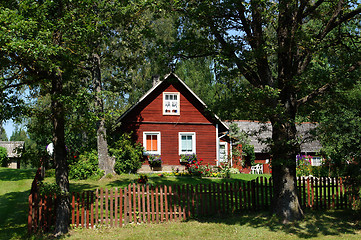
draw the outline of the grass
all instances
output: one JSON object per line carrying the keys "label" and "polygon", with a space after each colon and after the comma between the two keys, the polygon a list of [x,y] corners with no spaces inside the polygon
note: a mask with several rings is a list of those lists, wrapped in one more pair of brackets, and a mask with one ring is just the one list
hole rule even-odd
{"label": "grass", "polygon": [[0,168],[0,235],[0,239],[20,239],[25,237],[26,235],[27,211],[28,205],[27,201],[30,191],[32,180],[35,174],[35,170],[18,170],[14,169]]}
{"label": "grass", "polygon": [[345,217],[345,212],[330,211],[328,212],[310,212],[306,214],[305,220],[297,223],[286,225],[281,224],[277,219],[266,213],[250,214],[245,214],[241,216],[226,216],[214,218],[204,218],[182,222],[157,224],[129,225],[123,228],[77,229],[72,230],[64,239],[213,239],[278,239],[276,240],[288,239],[360,239],[361,233],[352,220]]}
{"label": "grass", "polygon": [[[361,239],[360,226],[353,217],[352,212],[346,211],[338,211],[316,212],[307,212],[305,220],[285,226],[272,216],[267,213],[245,213],[240,216],[223,216],[195,219],[183,222],[156,224],[128,225],[122,229],[117,228],[79,229],[73,229],[63,239],[182,239],[300,239]],[[27,236],[26,228],[28,207],[27,199],[36,170],[16,170],[4,168],[0,168],[0,239],[48,239],[50,235],[43,235]],[[100,180],[72,181],[70,185],[72,191],[92,190],[98,188],[124,187],[134,180],[139,176],[126,174]],[[162,177],[155,175],[149,176],[151,184],[195,184],[199,183],[250,180],[256,175],[237,174],[230,179],[216,179],[181,177]],[[45,181],[55,181],[52,176]]]}

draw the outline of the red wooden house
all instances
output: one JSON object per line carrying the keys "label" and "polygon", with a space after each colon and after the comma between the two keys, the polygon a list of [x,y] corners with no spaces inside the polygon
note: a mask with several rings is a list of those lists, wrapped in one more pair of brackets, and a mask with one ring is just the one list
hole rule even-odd
{"label": "red wooden house", "polygon": [[[141,99],[121,116],[119,120],[121,132],[132,132],[132,136],[135,141],[143,144],[145,156],[152,154],[161,156],[162,160],[162,171],[168,171],[177,167],[181,168],[180,158],[182,154],[196,154],[198,158],[203,160],[203,164],[208,164],[213,165],[217,164],[217,160],[226,161],[230,149],[230,145],[226,139],[228,128],[218,117],[210,113],[205,104],[185,83],[174,74],[170,73],[162,81],[158,81]],[[147,161],[145,161],[141,170],[149,170],[149,166]]]}

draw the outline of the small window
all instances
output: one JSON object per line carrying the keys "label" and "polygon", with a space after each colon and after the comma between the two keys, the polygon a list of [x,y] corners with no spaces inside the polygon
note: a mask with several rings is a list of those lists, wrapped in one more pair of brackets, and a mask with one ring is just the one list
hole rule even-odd
{"label": "small window", "polygon": [[163,93],[163,114],[166,115],[179,115],[180,113],[180,104],[179,93],[165,93],[167,92]]}
{"label": "small window", "polygon": [[312,157],[311,164],[313,166],[321,166],[322,164],[322,158],[320,157]]}
{"label": "small window", "polygon": [[160,155],[161,154],[160,147],[161,146],[160,143],[161,139],[160,138],[160,132],[144,132],[143,135],[143,146],[145,150],[145,154],[156,154]]}
{"label": "small window", "polygon": [[227,148],[227,144],[226,142],[222,142],[220,143],[219,144],[219,161],[222,162],[227,162],[228,160]]}
{"label": "small window", "polygon": [[179,154],[196,154],[196,140],[195,136],[196,136],[194,132],[189,132],[191,133],[179,133]]}

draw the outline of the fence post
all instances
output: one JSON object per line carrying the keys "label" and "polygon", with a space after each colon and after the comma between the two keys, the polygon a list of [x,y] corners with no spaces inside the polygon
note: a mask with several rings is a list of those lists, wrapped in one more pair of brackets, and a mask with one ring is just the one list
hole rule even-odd
{"label": "fence post", "polygon": [[33,194],[30,194],[28,198],[29,204],[28,221],[28,234],[31,234],[32,233],[33,221]]}

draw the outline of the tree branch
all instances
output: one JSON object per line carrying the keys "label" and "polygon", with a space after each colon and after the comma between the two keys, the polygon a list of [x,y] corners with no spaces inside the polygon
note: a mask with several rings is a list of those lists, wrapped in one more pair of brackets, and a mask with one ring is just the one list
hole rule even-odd
{"label": "tree branch", "polygon": [[325,1],[323,0],[318,0],[314,5],[307,7],[302,15],[303,18],[314,13],[314,11]]}
{"label": "tree branch", "polygon": [[[339,81],[336,78],[335,80],[322,86],[314,91],[308,95],[298,100],[297,101],[297,105],[299,106],[304,104],[310,101],[316,97],[325,93],[326,92]],[[351,72],[355,70],[359,67],[361,66],[361,60],[359,61],[358,61],[347,69],[346,72]]]}
{"label": "tree branch", "polygon": [[356,9],[348,13],[342,17],[338,20],[337,19],[342,12],[342,4],[345,2],[342,0],[340,0],[336,9],[335,10],[335,11],[329,20],[322,32],[319,33],[317,37],[320,41],[321,40],[331,31],[336,27],[345,22],[351,19],[355,16],[361,13],[361,7],[359,7]]}

